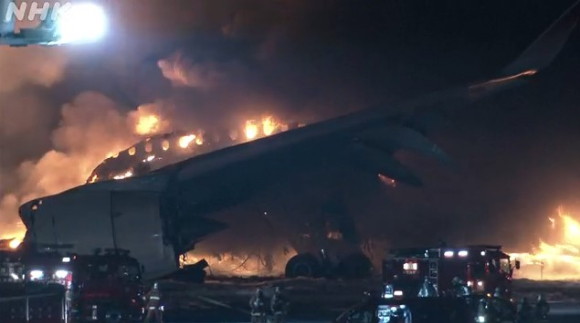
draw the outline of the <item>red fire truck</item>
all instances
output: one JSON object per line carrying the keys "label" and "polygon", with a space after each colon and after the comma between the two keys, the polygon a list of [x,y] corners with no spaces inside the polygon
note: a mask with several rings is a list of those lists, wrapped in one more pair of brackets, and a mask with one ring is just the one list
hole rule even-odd
{"label": "red fire truck", "polygon": [[28,322],[32,318],[42,323],[67,322],[104,322],[108,323],[142,321],[145,310],[143,287],[141,277],[143,269],[136,259],[129,256],[127,251],[119,250],[107,250],[103,253],[98,251],[91,255],[78,255],[55,252],[40,252],[20,249],[5,256],[0,277],[4,277],[3,290],[9,287],[14,291],[8,298],[0,297],[0,313],[10,313],[10,323]]}
{"label": "red fire truck", "polygon": [[502,290],[504,297],[511,297],[512,288],[511,283],[514,269],[519,269],[519,261],[515,261],[513,267],[509,255],[503,252],[501,246],[485,245],[472,245],[474,246],[458,247],[414,248],[390,250],[388,257],[383,262],[382,272],[385,289],[383,297],[387,298],[416,297],[426,278],[431,282],[440,297],[453,289],[452,282],[456,276],[466,283],[473,293],[480,294],[493,294],[498,287]]}

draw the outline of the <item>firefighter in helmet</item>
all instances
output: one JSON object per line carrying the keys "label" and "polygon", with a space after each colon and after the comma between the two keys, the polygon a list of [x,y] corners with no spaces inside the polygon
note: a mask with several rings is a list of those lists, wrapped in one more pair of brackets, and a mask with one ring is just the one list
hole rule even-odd
{"label": "firefighter in helmet", "polygon": [[418,297],[435,297],[437,296],[437,292],[431,282],[427,276],[425,276],[424,281],[418,295]]}
{"label": "firefighter in helmet", "polygon": [[251,323],[264,323],[266,320],[266,301],[265,297],[261,288],[257,288],[255,294],[251,299],[249,303],[251,310]]}
{"label": "firefighter in helmet", "polygon": [[453,278],[452,283],[455,296],[458,297],[466,296],[470,294],[469,289],[466,285],[460,278],[456,276],[456,277]]}
{"label": "firefighter in helmet", "polygon": [[155,320],[158,322],[163,323],[163,319],[161,301],[161,294],[159,290],[158,284],[159,283],[155,282],[149,293],[145,296],[147,301],[147,314],[145,318],[145,323],[149,322],[152,316],[155,316]]}
{"label": "firefighter in helmet", "polygon": [[277,286],[271,299],[270,305],[274,320],[273,323],[281,323],[285,322],[285,319],[287,314],[289,303],[285,296],[283,294],[281,288]]}
{"label": "firefighter in helmet", "polygon": [[537,302],[535,306],[535,313],[536,319],[541,320],[542,320],[546,319],[548,314],[550,310],[550,306],[546,300],[543,294],[540,294],[538,297]]}

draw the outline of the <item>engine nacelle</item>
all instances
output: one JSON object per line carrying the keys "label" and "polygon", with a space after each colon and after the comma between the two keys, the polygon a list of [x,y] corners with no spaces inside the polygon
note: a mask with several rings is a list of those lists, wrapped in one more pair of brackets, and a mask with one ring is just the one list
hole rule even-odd
{"label": "engine nacelle", "polygon": [[96,248],[117,248],[129,250],[132,256],[145,266],[145,278],[159,277],[178,271],[177,256],[172,245],[164,239],[164,222],[161,215],[159,192],[94,190],[73,189],[56,195],[34,200],[23,205],[20,209],[20,215],[27,228],[27,233],[24,242],[32,243],[41,248],[45,246],[61,246],[70,245],[70,248],[62,251],[80,254],[92,254]]}

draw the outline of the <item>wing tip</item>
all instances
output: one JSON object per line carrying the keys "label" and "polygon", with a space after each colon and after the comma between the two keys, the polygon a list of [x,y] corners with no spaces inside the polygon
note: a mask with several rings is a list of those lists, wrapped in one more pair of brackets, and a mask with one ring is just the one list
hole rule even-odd
{"label": "wing tip", "polygon": [[578,0],[571,6],[530,45],[526,49],[518,58],[502,70],[500,77],[504,77],[518,75],[531,71],[537,72],[549,66],[562,50],[568,41],[570,36],[578,24],[580,17],[580,0]]}

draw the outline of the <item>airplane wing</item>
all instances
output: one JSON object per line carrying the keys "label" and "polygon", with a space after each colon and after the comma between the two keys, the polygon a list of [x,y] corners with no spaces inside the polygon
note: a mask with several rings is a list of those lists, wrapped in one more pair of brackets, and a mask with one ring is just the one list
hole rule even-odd
{"label": "airplane wing", "polygon": [[[117,247],[131,250],[134,256],[150,268],[149,276],[164,275],[176,269],[175,260],[178,255],[191,249],[202,236],[224,227],[205,216],[245,201],[259,192],[290,177],[319,168],[323,169],[336,162],[353,164],[360,169],[371,174],[381,174],[403,183],[420,186],[422,180],[392,155],[398,150],[409,149],[432,156],[444,162],[449,162],[450,158],[422,134],[419,115],[429,112],[436,106],[464,106],[475,100],[524,83],[550,65],[565,44],[570,34],[577,25],[580,14],[580,0],[567,11],[517,59],[494,78],[424,96],[396,106],[379,106],[254,141],[194,157],[138,177],[81,186],[54,196],[34,200],[21,207],[20,214],[28,229],[25,242],[60,244],[74,244],[76,252],[87,252],[91,249]],[[90,226],[90,230],[79,230],[76,224],[81,216],[84,226]]]}

